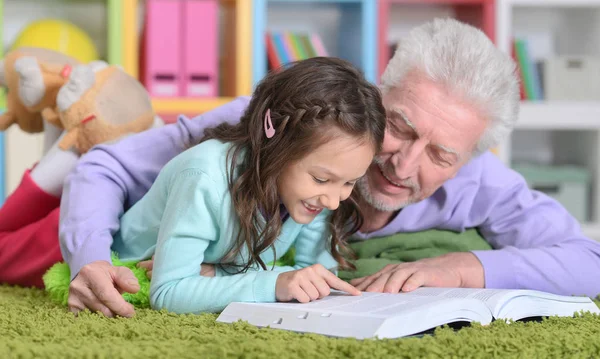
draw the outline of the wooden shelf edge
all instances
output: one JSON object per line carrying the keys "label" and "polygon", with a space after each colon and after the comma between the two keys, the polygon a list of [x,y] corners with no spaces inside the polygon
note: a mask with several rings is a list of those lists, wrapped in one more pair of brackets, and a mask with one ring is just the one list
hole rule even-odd
{"label": "wooden shelf edge", "polygon": [[600,121],[597,120],[600,118],[600,102],[588,101],[587,102],[567,101],[532,102],[525,101],[521,103],[519,118],[515,127],[522,129],[565,129],[582,130],[587,129],[600,130]]}
{"label": "wooden shelf edge", "polygon": [[600,224],[598,223],[588,222],[586,223],[582,223],[581,227],[582,231],[585,236],[597,241],[600,241]]}
{"label": "wooden shelf edge", "polygon": [[171,99],[167,98],[153,98],[152,101],[153,108],[156,113],[171,114],[198,114],[209,111],[215,108],[230,102],[235,98],[231,97],[218,97],[216,98],[175,98]]}

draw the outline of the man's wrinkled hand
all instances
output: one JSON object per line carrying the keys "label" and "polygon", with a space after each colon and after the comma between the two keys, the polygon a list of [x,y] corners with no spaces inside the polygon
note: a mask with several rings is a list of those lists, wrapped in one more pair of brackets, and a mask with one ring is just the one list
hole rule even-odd
{"label": "man's wrinkled hand", "polygon": [[120,316],[125,317],[131,317],[135,314],[134,307],[122,297],[122,293],[126,292],[131,293],[136,293],[140,287],[137,279],[131,270],[125,267],[117,267],[106,261],[95,261],[84,266],[71,283],[69,287],[69,291],[68,304],[69,310],[76,314],[84,309],[88,309],[92,311],[100,312],[108,317]]}
{"label": "man's wrinkled hand", "polygon": [[451,253],[437,257],[424,259],[416,261],[397,264],[390,264],[375,274],[365,277],[355,279],[349,282],[361,291],[374,292],[397,293],[401,291],[408,292],[424,286],[429,287],[457,287],[484,288],[484,272],[481,264],[475,255],[469,252],[460,253]]}

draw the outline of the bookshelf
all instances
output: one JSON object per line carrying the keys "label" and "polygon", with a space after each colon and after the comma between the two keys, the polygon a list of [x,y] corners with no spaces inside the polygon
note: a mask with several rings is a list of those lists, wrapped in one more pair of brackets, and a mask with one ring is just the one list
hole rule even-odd
{"label": "bookshelf", "polygon": [[[511,136],[498,148],[498,156],[508,165],[513,166],[523,161],[524,155],[535,153],[542,155],[551,166],[567,164],[577,166],[586,170],[591,176],[588,186],[589,194],[587,198],[588,217],[582,224],[583,233],[600,241],[600,100],[562,100],[556,99],[524,100],[521,104],[519,119]],[[577,57],[584,56],[593,58],[600,56],[600,25],[600,0],[500,0],[496,10],[496,23],[497,45],[503,52],[510,53],[513,37],[536,39],[547,37],[552,48],[533,60],[544,62],[557,56]]]}
{"label": "bookshelf", "polygon": [[268,71],[265,39],[265,35],[268,30],[282,31],[287,30],[302,32],[317,32],[322,38],[329,55],[340,57],[349,61],[362,70],[368,80],[375,83],[377,75],[377,51],[376,47],[377,1],[366,0],[253,0],[253,20],[252,39],[253,49],[252,72],[253,86],[262,79]]}

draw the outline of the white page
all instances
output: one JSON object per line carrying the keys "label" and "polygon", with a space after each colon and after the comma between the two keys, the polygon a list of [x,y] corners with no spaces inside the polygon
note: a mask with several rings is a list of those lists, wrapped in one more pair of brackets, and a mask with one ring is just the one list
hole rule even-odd
{"label": "white page", "polygon": [[582,310],[596,313],[600,312],[595,304],[587,297],[562,296],[549,293],[531,290],[474,289],[468,288],[420,288],[412,292],[406,293],[410,295],[428,297],[432,296],[436,297],[453,298],[472,298],[480,300],[484,302],[490,310],[495,318],[503,318],[516,320],[536,316],[547,316],[551,315],[564,316],[571,316],[574,312]]}
{"label": "white page", "polygon": [[595,303],[589,297],[568,296],[564,296],[543,292],[531,290],[514,290],[508,292],[495,306],[492,312],[496,318],[503,318],[516,320],[528,317],[539,316],[572,316],[575,312],[582,311],[588,311],[594,313],[600,313]]}
{"label": "white page", "polygon": [[422,287],[411,292],[405,293],[408,295],[419,296],[451,298],[471,298],[479,300],[485,303],[493,313],[500,303],[503,302],[504,298],[514,292],[514,290],[490,289],[466,288],[444,288]]}
{"label": "white page", "polygon": [[338,292],[332,292],[330,296],[308,303],[264,303],[266,304],[257,303],[257,305],[264,305],[285,308],[292,308],[296,310],[305,310],[332,313],[349,313],[363,315],[386,313],[402,311],[406,311],[427,305],[441,305],[449,300],[442,296],[432,296],[426,299],[405,293],[396,294],[363,292],[361,296],[354,296]]}

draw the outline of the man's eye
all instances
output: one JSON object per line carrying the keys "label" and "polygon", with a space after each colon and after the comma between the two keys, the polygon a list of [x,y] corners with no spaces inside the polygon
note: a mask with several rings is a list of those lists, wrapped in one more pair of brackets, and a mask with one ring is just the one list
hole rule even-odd
{"label": "man's eye", "polygon": [[390,130],[394,136],[402,138],[408,138],[413,137],[414,133],[411,128],[406,128],[407,126],[398,125],[398,124],[392,122],[389,126]]}
{"label": "man's eye", "polygon": [[433,160],[436,164],[436,165],[440,166],[444,168],[452,167],[453,163],[442,155],[434,152],[432,155]]}
{"label": "man's eye", "polygon": [[322,184],[327,182],[327,180],[325,179],[321,179],[314,176],[312,176],[314,181],[317,183]]}

